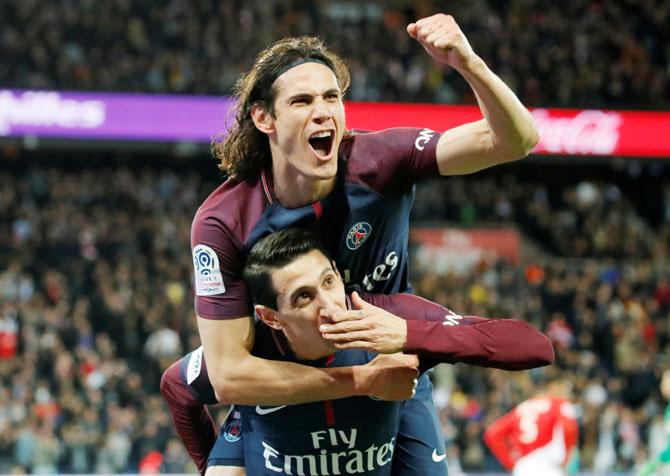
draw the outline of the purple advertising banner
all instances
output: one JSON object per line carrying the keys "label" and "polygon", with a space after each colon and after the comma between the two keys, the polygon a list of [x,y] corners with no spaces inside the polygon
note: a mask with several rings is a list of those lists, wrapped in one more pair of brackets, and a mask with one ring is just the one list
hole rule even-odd
{"label": "purple advertising banner", "polygon": [[[24,137],[129,141],[210,143],[213,137],[227,129],[234,119],[234,100],[229,97],[109,93],[81,93],[50,91],[0,90],[0,137]],[[541,109],[531,110],[540,134],[540,141],[534,152],[540,154],[627,157],[670,157],[670,112],[561,109]],[[481,118],[481,112],[477,106],[384,103],[346,102],[347,127],[368,130],[376,130],[396,126],[427,127],[433,130],[447,130],[458,125]]]}
{"label": "purple advertising banner", "polygon": [[213,136],[225,130],[227,125],[234,119],[232,108],[235,102],[231,98],[223,97],[103,93],[79,93],[48,91],[0,90],[0,137],[34,136],[48,138],[96,139],[118,140],[210,142]]}

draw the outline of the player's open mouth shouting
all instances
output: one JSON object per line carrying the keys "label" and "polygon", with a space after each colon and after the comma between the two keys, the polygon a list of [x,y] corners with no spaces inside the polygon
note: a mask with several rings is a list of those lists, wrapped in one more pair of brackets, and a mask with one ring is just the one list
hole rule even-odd
{"label": "player's open mouth shouting", "polygon": [[308,141],[310,146],[319,160],[329,160],[332,156],[335,133],[335,131],[331,129],[327,130],[323,130],[315,132],[311,134]]}

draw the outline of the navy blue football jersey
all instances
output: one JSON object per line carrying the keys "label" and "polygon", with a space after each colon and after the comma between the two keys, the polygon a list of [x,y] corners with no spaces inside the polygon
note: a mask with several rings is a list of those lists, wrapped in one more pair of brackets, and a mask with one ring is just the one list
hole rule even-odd
{"label": "navy blue football jersey", "polygon": [[[258,475],[293,474],[315,475],[364,474],[381,476],[391,474],[392,462],[403,402],[390,402],[375,400],[368,397],[353,397],[344,399],[305,404],[268,407],[256,406],[235,406],[241,414],[244,446],[245,466],[248,474]],[[349,350],[338,352],[329,358],[313,364],[319,366],[343,366],[363,364],[375,356],[364,351]]]}
{"label": "navy blue football jersey", "polygon": [[311,230],[321,239],[340,269],[346,286],[358,285],[369,292],[386,294],[406,291],[408,287],[408,254],[409,216],[414,197],[414,184],[421,179],[439,175],[436,159],[437,134],[423,130],[402,128],[355,135],[341,143],[339,155],[340,165],[336,186],[324,199],[307,206],[289,209],[282,206],[273,196],[271,176],[264,173],[256,184],[227,181],[215,190],[199,208],[194,219],[191,236],[195,275],[196,313],[205,319],[227,319],[251,314],[252,307],[242,273],[248,252],[260,238],[287,227],[299,227]]}
{"label": "navy blue football jersey", "polygon": [[[191,239],[195,276],[195,308],[198,315],[206,319],[228,319],[253,314],[242,272],[249,251],[258,240],[271,233],[289,227],[299,227],[311,230],[321,239],[337,264],[348,289],[359,286],[367,292],[390,294],[409,290],[408,261],[409,215],[414,198],[414,183],[426,178],[439,176],[436,158],[436,150],[439,134],[426,129],[397,128],[371,133],[354,134],[340,144],[338,180],[332,192],[320,201],[304,207],[287,209],[277,202],[273,194],[272,176],[264,173],[257,183],[227,181],[215,190],[198,209],[192,225]],[[416,388],[421,400],[412,399],[407,406],[413,415],[403,415],[399,440],[404,440],[405,427],[418,425],[431,429],[432,435],[424,441],[415,440],[413,429],[408,429],[411,440],[404,442],[397,460],[401,466],[393,474],[444,475],[444,470],[433,473],[431,465],[413,470],[415,455],[420,455],[420,461],[430,461],[432,451],[444,452],[444,445],[431,394],[432,385],[424,375]]]}

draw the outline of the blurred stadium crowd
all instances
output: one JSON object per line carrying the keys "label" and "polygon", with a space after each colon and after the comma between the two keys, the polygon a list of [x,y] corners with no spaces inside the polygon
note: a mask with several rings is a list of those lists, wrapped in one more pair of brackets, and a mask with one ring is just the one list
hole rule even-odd
{"label": "blurred stadium crowd", "polygon": [[[11,0],[0,3],[0,48],[4,55],[0,68],[0,84],[6,87],[217,94],[227,94],[237,77],[250,66],[253,55],[266,45],[284,36],[318,33],[348,60],[354,81],[349,96],[352,100],[444,102],[474,102],[470,90],[455,72],[437,67],[407,35],[403,27],[410,21],[445,8],[439,1],[358,2],[346,1],[271,0],[252,2],[240,0],[168,0],[161,2],[130,0]],[[529,106],[618,106],[666,109],[670,104],[670,35],[667,28],[670,11],[669,0],[629,0],[623,1],[581,0],[559,3],[536,0],[459,0],[448,3],[449,13],[454,15],[474,48]]]}
{"label": "blurred stadium crowd", "polygon": [[[157,389],[161,371],[167,364],[198,345],[191,291],[190,222],[198,205],[220,179],[212,175],[214,160],[198,165],[154,161],[152,157],[118,157],[97,153],[81,162],[0,147],[0,472],[58,472],[195,471],[174,433]],[[415,221],[462,226],[518,227],[531,245],[521,268],[502,261],[482,261],[472,273],[439,275],[415,265],[413,279],[417,292],[462,313],[524,317],[549,335],[556,346],[557,364],[552,371],[572,374],[580,416],[582,467],[601,470],[627,470],[662,444],[662,402],[657,390],[659,373],[670,365],[670,182],[667,164],[615,161],[610,165],[515,164],[474,176],[427,183],[418,189]],[[403,25],[411,18],[436,9],[431,2],[415,1],[412,8],[385,9],[378,3],[322,1],[167,1],[15,0],[0,3],[0,87],[225,94],[259,49],[279,37],[317,31],[348,60],[353,76],[351,100],[474,102],[468,88],[453,72],[437,68],[405,35]],[[670,53],[669,0],[619,1],[577,0],[562,4],[527,0],[450,2],[451,10],[477,52],[530,105],[666,108],[670,107]],[[486,424],[529,395],[545,371],[511,374],[457,365],[439,373],[436,393],[454,471],[499,469],[480,440]]]}
{"label": "blurred stadium crowd", "polygon": [[[665,404],[658,392],[659,377],[670,364],[670,184],[666,168],[664,180],[654,172],[633,178],[629,169],[617,179],[579,178],[580,167],[571,168],[572,178],[563,177],[553,185],[542,184],[542,176],[551,175],[552,169],[519,179],[520,167],[514,172],[491,178],[460,178],[433,185],[448,198],[441,202],[454,213],[460,226],[490,224],[518,226],[527,241],[540,245],[541,252],[527,250],[525,263],[518,268],[502,261],[481,262],[470,275],[440,274],[418,269],[413,280],[417,293],[447,304],[460,313],[490,316],[521,316],[545,332],[554,344],[557,360],[552,369],[514,374],[458,365],[453,383],[437,387],[436,402],[442,409],[444,432],[451,445],[450,463],[468,470],[494,469],[496,464],[481,442],[481,434],[491,421],[537,391],[539,382],[557,372],[572,377],[579,416],[581,467],[599,473],[630,470],[650,453],[658,454],[665,444],[662,416]],[[421,186],[418,204],[434,203],[438,196]],[[638,200],[643,198],[659,206],[648,208]],[[427,191],[432,196],[429,202],[420,200]]]}
{"label": "blurred stadium crowd", "polygon": [[180,443],[171,440],[171,422],[157,390],[162,368],[187,348],[199,346],[192,306],[189,242],[190,222],[204,184],[196,175],[149,169],[135,173],[121,167],[73,172],[35,167],[21,174],[0,171],[0,360],[0,473],[7,473],[11,461],[33,472],[121,472],[135,467],[153,451],[166,451],[163,470],[182,473],[186,459]]}
{"label": "blurred stadium crowd", "polygon": [[[192,306],[189,224],[198,203],[215,185],[210,173],[165,166],[129,167],[106,157],[104,163],[47,165],[24,157],[25,161],[4,161],[0,174],[0,342],[0,472],[23,469],[34,472],[118,472],[156,469],[171,473],[193,470],[176,438],[157,391],[161,370],[171,361],[199,345]],[[587,468],[628,469],[648,452],[657,450],[663,404],[657,392],[658,374],[670,364],[670,273],[666,264],[670,253],[670,180],[646,163],[635,180],[628,169],[604,178],[575,176],[543,185],[547,164],[515,164],[495,173],[431,182],[419,188],[414,218],[446,219],[458,226],[518,226],[535,248],[521,268],[502,261],[481,261],[472,273],[439,275],[415,265],[413,281],[418,292],[462,313],[524,317],[548,334],[556,346],[557,364],[552,371],[572,374],[580,412],[582,465]],[[538,379],[548,371],[512,374],[457,365],[440,371],[436,395],[450,447],[451,463],[470,470],[498,468],[480,441],[485,424],[533,392]],[[643,188],[645,199],[658,205],[645,209],[639,202]],[[594,230],[573,223],[599,223]],[[546,227],[546,222],[568,225]]]}

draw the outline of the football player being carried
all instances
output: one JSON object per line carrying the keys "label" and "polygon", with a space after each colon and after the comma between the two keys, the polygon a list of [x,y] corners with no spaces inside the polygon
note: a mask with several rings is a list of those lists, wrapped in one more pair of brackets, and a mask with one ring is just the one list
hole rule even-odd
{"label": "football player being carried", "polygon": [[[245,466],[248,474],[354,474],[389,475],[404,399],[412,397],[418,374],[440,362],[460,362],[512,370],[524,369],[550,364],[553,359],[553,350],[547,338],[528,323],[512,319],[490,319],[458,315],[444,307],[410,294],[381,295],[346,293],[341,277],[323,244],[307,231],[289,228],[263,238],[251,250],[243,275],[251,290],[257,316],[253,354],[267,359],[299,362],[314,367],[333,368],[355,366],[368,383],[361,389],[360,396],[295,405],[235,405],[223,427],[223,436],[209,454],[214,442],[214,432],[203,404],[216,403],[201,350],[193,352],[166,371],[162,389],[178,431],[202,473],[207,461],[214,466]],[[434,450],[432,460],[442,461],[445,455]]]}

